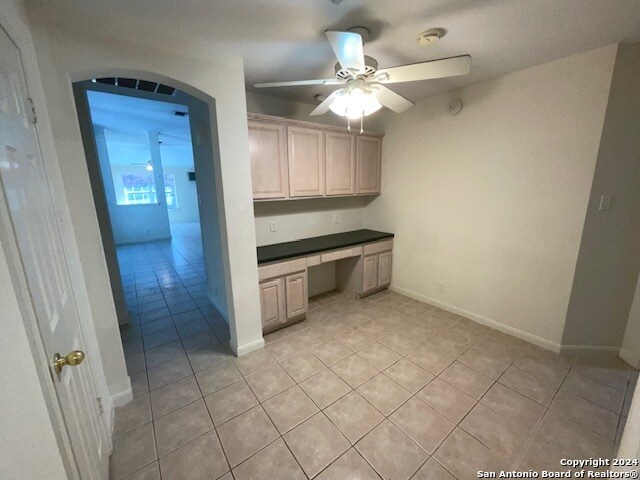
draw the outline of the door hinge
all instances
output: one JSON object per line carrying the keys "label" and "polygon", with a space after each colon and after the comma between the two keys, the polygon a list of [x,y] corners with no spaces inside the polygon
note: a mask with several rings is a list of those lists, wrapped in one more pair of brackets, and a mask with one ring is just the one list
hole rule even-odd
{"label": "door hinge", "polygon": [[35,104],[32,98],[28,96],[27,101],[28,105],[27,110],[27,115],[31,124],[37,124],[38,120],[38,118],[36,112]]}
{"label": "door hinge", "polygon": [[102,399],[102,397],[97,397],[97,399],[99,414],[102,416],[104,413],[104,409]]}

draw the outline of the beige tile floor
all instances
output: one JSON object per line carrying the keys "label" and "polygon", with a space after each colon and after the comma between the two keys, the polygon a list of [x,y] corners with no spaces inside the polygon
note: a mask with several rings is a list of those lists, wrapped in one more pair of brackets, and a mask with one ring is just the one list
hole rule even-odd
{"label": "beige tile floor", "polygon": [[330,294],[314,300],[307,321],[267,336],[267,348],[235,359],[223,345],[226,338],[223,322],[215,312],[202,317],[203,328],[189,330],[186,336],[165,336],[160,345],[144,349],[147,338],[157,339],[157,332],[143,335],[144,327],[160,320],[141,323],[142,351],[126,356],[136,395],[133,402],[117,411],[112,469],[113,479],[215,479],[226,475],[237,480],[264,478],[380,479],[475,478],[477,469],[556,469],[560,457],[611,457],[620,438],[638,374],[614,357],[562,357],[457,316],[386,290],[367,299],[356,301],[343,294]]}
{"label": "beige tile floor", "polygon": [[[223,319],[200,298],[202,280],[195,282],[188,256],[163,243],[120,251],[121,264],[132,268],[127,289],[135,325],[123,332],[127,363],[134,387],[134,401],[116,412],[111,478],[132,480],[269,479],[472,479],[478,470],[515,469],[559,469],[560,458],[612,457],[618,445],[638,374],[618,358],[602,356],[562,357],[487,327],[387,290],[360,301],[335,292],[311,300],[308,320],[266,336],[266,348],[235,359],[226,346],[228,331]],[[160,296],[149,301],[160,302],[146,308],[150,268],[156,274]]]}

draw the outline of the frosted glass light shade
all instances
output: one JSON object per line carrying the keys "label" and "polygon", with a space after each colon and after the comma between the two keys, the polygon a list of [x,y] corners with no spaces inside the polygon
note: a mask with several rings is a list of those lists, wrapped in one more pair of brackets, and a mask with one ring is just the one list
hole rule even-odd
{"label": "frosted glass light shade", "polygon": [[366,92],[361,89],[357,88],[347,93],[343,93],[337,96],[335,100],[330,104],[329,108],[338,115],[353,119],[357,119],[371,114],[379,110],[382,106],[374,95]]}

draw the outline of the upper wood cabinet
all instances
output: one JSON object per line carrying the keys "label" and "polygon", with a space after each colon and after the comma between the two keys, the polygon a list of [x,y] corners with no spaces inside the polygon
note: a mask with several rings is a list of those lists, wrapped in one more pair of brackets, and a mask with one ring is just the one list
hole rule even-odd
{"label": "upper wood cabinet", "polygon": [[357,172],[356,179],[356,193],[361,194],[371,194],[380,193],[381,175],[381,139],[377,137],[358,136],[356,140],[356,168]]}
{"label": "upper wood cabinet", "polygon": [[288,151],[289,183],[290,197],[297,197],[320,196],[324,194],[324,173],[325,155],[324,132],[320,130],[287,126]]}
{"label": "upper wood cabinet", "polygon": [[286,130],[284,125],[249,121],[248,125],[249,135],[249,141],[253,194],[253,199],[261,199],[284,198],[288,196]]}
{"label": "upper wood cabinet", "polygon": [[343,128],[258,114],[248,114],[250,153],[254,201],[262,201],[309,197],[363,195],[380,194],[382,135],[366,133],[361,135],[347,133]]}
{"label": "upper wood cabinet", "polygon": [[346,195],[355,194],[355,186],[356,166],[355,155],[356,147],[354,135],[335,132],[326,132],[325,136],[326,142],[326,196],[339,195]]}

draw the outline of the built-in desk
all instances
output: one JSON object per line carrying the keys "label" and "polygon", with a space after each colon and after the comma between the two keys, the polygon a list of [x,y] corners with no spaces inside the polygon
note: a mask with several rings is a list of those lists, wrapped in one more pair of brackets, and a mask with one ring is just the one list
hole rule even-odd
{"label": "built-in desk", "polygon": [[258,247],[259,280],[263,330],[266,333],[299,321],[305,318],[308,308],[308,268],[330,262],[336,262],[336,288],[341,291],[352,292],[355,297],[362,297],[386,288],[391,283],[393,234],[370,230],[358,230],[347,232]]}

